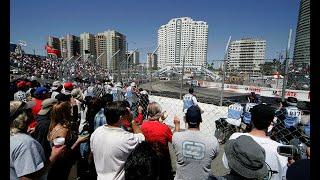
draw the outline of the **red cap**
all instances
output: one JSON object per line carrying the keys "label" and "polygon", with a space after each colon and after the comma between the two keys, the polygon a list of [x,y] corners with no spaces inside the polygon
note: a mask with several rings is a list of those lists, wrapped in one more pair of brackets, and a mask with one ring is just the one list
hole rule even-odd
{"label": "red cap", "polygon": [[27,85],[25,81],[21,81],[17,83],[17,87],[20,88],[26,87],[26,85]]}
{"label": "red cap", "polygon": [[68,90],[72,90],[73,88],[73,84],[71,82],[68,82],[64,83],[64,88]]}
{"label": "red cap", "polygon": [[32,86],[32,83],[31,82],[27,82],[26,85],[30,87]]}

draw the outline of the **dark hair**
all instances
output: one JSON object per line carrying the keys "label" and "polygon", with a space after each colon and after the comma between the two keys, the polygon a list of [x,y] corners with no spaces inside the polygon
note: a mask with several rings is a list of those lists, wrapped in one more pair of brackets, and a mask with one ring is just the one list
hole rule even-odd
{"label": "dark hair", "polygon": [[106,106],[106,104],[112,102],[113,100],[113,95],[111,94],[106,94],[101,97],[101,98],[103,102],[103,105]]}
{"label": "dark hair", "polygon": [[129,114],[129,112],[126,107],[124,101],[116,101],[108,104],[108,105],[105,109],[105,113],[107,124],[112,125],[118,122],[120,118],[120,116],[123,116]]}
{"label": "dark hair", "polygon": [[251,117],[253,125],[256,129],[261,130],[267,130],[267,129],[270,125],[273,120],[275,113],[274,109],[271,107],[264,104],[260,104],[255,106],[251,109],[251,113],[252,117]]}
{"label": "dark hair", "polygon": [[189,88],[189,92],[191,95],[194,91],[194,89],[193,88]]}
{"label": "dark hair", "polygon": [[159,159],[156,153],[148,143],[144,141],[144,142],[140,143],[131,153],[128,157],[126,161],[124,166],[125,174],[125,180],[137,180],[135,179],[144,180],[151,180],[158,179],[159,173],[158,171],[159,167],[159,162],[158,164]]}

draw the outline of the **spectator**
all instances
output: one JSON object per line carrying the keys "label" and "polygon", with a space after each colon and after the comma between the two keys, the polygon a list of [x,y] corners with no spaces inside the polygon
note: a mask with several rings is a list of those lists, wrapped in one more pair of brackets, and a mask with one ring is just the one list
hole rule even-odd
{"label": "spectator", "polygon": [[70,94],[71,94],[71,92],[74,88],[74,84],[73,86],[72,82],[68,82],[64,83],[63,87],[64,85],[64,89],[63,93],[67,95]]}
{"label": "spectator", "polygon": [[145,180],[152,180],[159,179],[159,174],[160,176],[158,169],[160,168],[158,163],[159,159],[159,158],[156,153],[152,148],[147,142],[142,142],[134,149],[128,157],[126,161],[124,166],[125,176],[125,180],[138,180],[136,179]]}
{"label": "spectator", "polygon": [[49,128],[48,139],[52,147],[58,141],[63,141],[66,146],[66,151],[61,159],[60,158],[52,168],[48,175],[48,179],[67,179],[72,166],[75,162],[77,158],[78,153],[77,148],[79,144],[87,140],[88,136],[78,136],[78,132],[73,132],[70,126],[71,116],[71,107],[70,102],[60,102],[54,105],[51,112],[51,122]]}
{"label": "spectator", "polygon": [[143,118],[146,118],[147,116],[147,107],[149,103],[149,97],[147,92],[141,88],[139,90],[139,97],[138,106],[140,106],[144,109],[142,110],[143,114]]}
{"label": "spectator", "polygon": [[[218,140],[214,137],[209,137],[201,134],[200,129],[200,123],[202,122],[201,111],[199,107],[192,105],[194,106],[189,107],[186,113],[186,121],[188,124],[188,130],[181,132],[174,132],[172,139],[173,148],[177,157],[176,168],[177,166],[175,179],[208,179],[210,174],[212,161],[217,155],[219,147]],[[180,123],[177,118],[174,123],[178,124]]]}
{"label": "spectator", "polygon": [[129,87],[127,87],[126,91],[125,98],[130,104],[130,108],[133,113],[134,117],[136,117],[137,110],[138,94],[138,90],[135,82],[132,82]]}
{"label": "spectator", "polygon": [[41,105],[42,107],[35,119],[36,119],[37,124],[35,128],[35,132],[34,132],[33,136],[42,146],[44,150],[46,157],[47,159],[50,155],[51,151],[51,147],[49,142],[47,138],[47,136],[49,129],[51,119],[50,118],[50,113],[53,105],[57,103],[58,102],[57,100],[52,98],[48,98],[48,99],[43,100]]}
{"label": "spectator", "polygon": [[63,86],[61,82],[59,81],[54,81],[52,85],[51,90],[53,91],[51,95],[51,98],[55,98],[56,95],[60,94],[63,88]]}
{"label": "spectator", "polygon": [[286,128],[291,129],[293,132],[299,123],[300,123],[301,119],[301,112],[297,107],[297,99],[293,97],[288,97],[285,103],[283,103],[283,107],[279,110],[281,112],[277,112],[278,116],[277,114],[279,120],[284,122]]}
{"label": "spectator", "polygon": [[[246,135],[252,137],[260,146],[264,148],[266,155],[266,162],[270,167],[272,171],[276,171],[279,172],[275,174],[270,178],[273,180],[277,179],[281,179],[286,176],[287,164],[288,160],[286,157],[279,155],[277,151],[277,146],[283,145],[271,139],[267,135],[267,130],[274,118],[274,110],[270,107],[264,104],[260,104],[255,106],[251,109],[252,129],[249,133],[235,133],[231,135],[229,139],[235,139],[242,135]],[[228,168],[228,160],[224,153],[222,159],[225,167]]]}
{"label": "spectator", "polygon": [[228,165],[230,169],[230,173],[222,177],[216,178],[219,180],[227,179],[225,180],[234,179],[262,179],[268,177],[268,168],[265,162],[266,157],[265,150],[250,137],[245,135],[242,135],[235,139],[228,140],[225,146],[225,153],[228,160]]}
{"label": "spectator", "polygon": [[25,110],[31,108],[35,104],[31,102],[26,103],[21,101],[11,101],[10,104],[10,179],[45,179],[45,177],[49,168],[64,151],[65,146],[57,147],[53,147],[50,157],[46,159],[43,149],[39,143],[27,134],[27,122],[30,120]]}
{"label": "spectator", "polygon": [[161,108],[159,104],[155,102],[153,102],[148,105],[147,110],[148,108],[148,118],[143,122],[141,126],[141,130],[143,133],[147,142],[150,144],[157,153],[160,159],[161,166],[160,167],[160,179],[173,179],[173,178],[170,155],[168,146],[168,142],[172,143],[172,133],[169,127],[161,122],[159,122],[159,119],[164,116],[163,115]]}
{"label": "spectator", "polygon": [[113,87],[111,92],[113,96],[113,101],[123,101],[124,99],[124,94],[125,94],[122,88],[122,86],[121,82],[117,82],[115,87]]}
{"label": "spectator", "polygon": [[14,100],[22,101],[27,102],[26,94],[27,86],[26,82],[25,81],[21,81],[17,83],[17,87],[18,91],[14,94]]}
{"label": "spectator", "polygon": [[109,104],[106,110],[105,115],[107,118],[107,125],[101,126],[95,130],[91,136],[90,143],[91,150],[93,154],[95,166],[96,168],[98,179],[124,179],[124,165],[128,157],[138,144],[145,140],[144,136],[141,132],[140,128],[132,121],[132,125],[133,133],[128,132],[121,128],[124,121],[130,121],[132,120],[132,116],[130,112],[124,104],[120,101],[116,101]]}

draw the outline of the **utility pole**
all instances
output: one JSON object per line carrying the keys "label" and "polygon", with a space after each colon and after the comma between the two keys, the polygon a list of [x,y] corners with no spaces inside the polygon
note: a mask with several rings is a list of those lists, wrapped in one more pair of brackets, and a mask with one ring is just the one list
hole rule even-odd
{"label": "utility pole", "polygon": [[230,44],[231,36],[229,36],[229,39],[225,49],[225,55],[224,59],[223,72],[222,84],[220,94],[220,106],[222,106],[223,95],[224,87],[225,76],[226,72],[227,56],[229,44]]}
{"label": "utility pole", "polygon": [[285,63],[285,69],[283,81],[282,96],[282,101],[284,101],[285,97],[285,92],[287,83],[288,75],[288,69],[289,59],[289,55],[291,40],[292,29],[291,28],[289,32],[288,43],[286,52]]}

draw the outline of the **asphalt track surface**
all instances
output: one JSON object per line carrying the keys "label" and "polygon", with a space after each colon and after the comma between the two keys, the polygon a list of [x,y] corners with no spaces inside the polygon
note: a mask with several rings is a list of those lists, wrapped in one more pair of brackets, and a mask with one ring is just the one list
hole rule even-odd
{"label": "asphalt track surface", "polygon": [[[142,84],[139,85],[139,87],[151,92],[152,95],[164,96],[167,97],[180,99],[180,91],[181,81],[167,81],[157,80],[159,81],[150,82]],[[194,87],[194,93],[196,96],[198,101],[203,103],[219,105],[220,101],[220,91],[219,89],[200,87]],[[233,93],[233,92],[224,91],[222,104],[223,106],[227,106],[234,103],[234,102],[245,103],[247,102],[246,96],[250,94]],[[268,97],[261,97],[262,101],[268,104],[272,104],[275,105],[276,103],[276,98]],[[185,80],[183,86],[182,96],[188,93],[188,89],[192,86],[186,84]]]}

